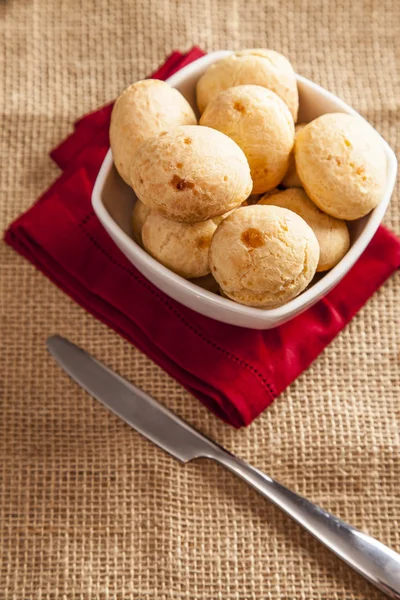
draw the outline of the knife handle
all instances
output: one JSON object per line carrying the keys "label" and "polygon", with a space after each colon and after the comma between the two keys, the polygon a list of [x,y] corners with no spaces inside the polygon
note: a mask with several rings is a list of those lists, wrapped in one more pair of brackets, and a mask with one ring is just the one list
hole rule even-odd
{"label": "knife handle", "polygon": [[393,599],[400,600],[400,555],[375,539],[356,529],[304,498],[296,494],[255,468],[221,448],[211,457],[244,480],[261,494],[281,509],[345,562],[379,589]]}

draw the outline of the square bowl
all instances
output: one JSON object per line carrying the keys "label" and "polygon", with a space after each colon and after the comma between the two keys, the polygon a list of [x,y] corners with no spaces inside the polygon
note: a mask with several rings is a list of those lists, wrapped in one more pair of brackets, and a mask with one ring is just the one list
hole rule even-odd
{"label": "square bowl", "polygon": [[[255,329],[269,329],[288,321],[314,304],[331,290],[344,276],[358,259],[372,238],[382,220],[394,188],[397,168],[397,160],[390,146],[381,138],[382,143],[387,159],[387,179],[385,191],[380,203],[370,214],[352,223],[351,230],[351,247],[343,259],[332,269],[314,280],[304,292],[286,304],[278,308],[268,310],[245,306],[206,290],[174,273],[159,263],[143,250],[132,238],[132,211],[136,198],[133,190],[122,181],[114,166],[111,149],[107,154],[99,171],[92,194],[92,203],[95,213],[108,233],[120,249],[134,266],[159,289],[180,303],[201,314],[225,323]],[[300,105],[298,122],[308,122],[323,114],[330,112],[342,112],[359,116],[357,112],[334,95],[306,78],[297,75]],[[207,55],[193,62],[168,79],[167,83],[176,88],[182,93],[197,112],[195,96],[196,82],[208,66],[231,53],[227,51],[219,51]]]}

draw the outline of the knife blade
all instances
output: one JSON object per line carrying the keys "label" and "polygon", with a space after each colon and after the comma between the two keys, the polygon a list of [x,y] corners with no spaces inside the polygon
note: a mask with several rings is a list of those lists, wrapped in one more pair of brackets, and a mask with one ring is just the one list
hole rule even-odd
{"label": "knife blade", "polygon": [[132,427],[176,458],[185,463],[195,458],[205,457],[213,459],[241,478],[282,510],[367,580],[390,597],[400,600],[400,555],[380,542],[347,524],[328,512],[290,490],[229,452],[199,432],[137,387],[127,381],[84,351],[60,336],[52,336],[47,341],[48,349],[63,369],[90,394]]}
{"label": "knife blade", "polygon": [[216,451],[216,445],[202,434],[193,429],[177,416],[140,389],[117,374],[91,356],[83,350],[61,336],[55,335],[46,340],[48,349],[59,364],[68,374],[74,380],[98,401],[133,428],[176,458],[184,463],[201,456],[206,456],[212,451]]}

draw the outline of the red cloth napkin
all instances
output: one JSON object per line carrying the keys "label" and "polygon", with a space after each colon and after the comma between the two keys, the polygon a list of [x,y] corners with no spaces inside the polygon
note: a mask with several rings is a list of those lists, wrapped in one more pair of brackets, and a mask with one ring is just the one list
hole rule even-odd
{"label": "red cloth napkin", "polygon": [[[12,224],[6,233],[5,240],[88,311],[115,330],[141,350],[225,421],[237,427],[249,424],[301,373],[305,370],[324,348],[344,327],[374,292],[400,265],[400,241],[382,226],[358,262],[334,290],[308,311],[276,329],[265,331],[256,331],[223,324],[195,313],[161,293],[135,269],[113,243],[93,213],[91,206],[91,193],[97,173],[109,146],[108,130],[112,104],[78,120],[73,134],[50,154],[64,173],[32,207]],[[174,52],[152,77],[164,79],[204,53],[195,48],[186,54]]]}

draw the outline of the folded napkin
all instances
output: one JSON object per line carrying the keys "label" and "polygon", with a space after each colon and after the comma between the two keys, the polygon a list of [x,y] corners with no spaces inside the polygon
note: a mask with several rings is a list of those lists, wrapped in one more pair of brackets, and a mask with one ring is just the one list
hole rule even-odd
{"label": "folded napkin", "polygon": [[[256,331],[223,324],[194,312],[166,296],[141,275],[128,261],[111,240],[92,211],[91,194],[96,175],[109,146],[108,132],[112,103],[76,122],[74,133],[50,154],[64,173],[26,213],[19,217],[6,232],[5,240],[83,307],[135,345],[220,417],[235,427],[247,425],[265,409],[298,375],[304,371],[323,349],[344,327],[373,293],[400,265],[400,242],[387,228],[381,227],[360,259],[347,275],[326,297],[304,313],[280,327],[266,331]],[[173,53],[153,76],[162,80],[204,54],[195,48],[186,54]]]}

